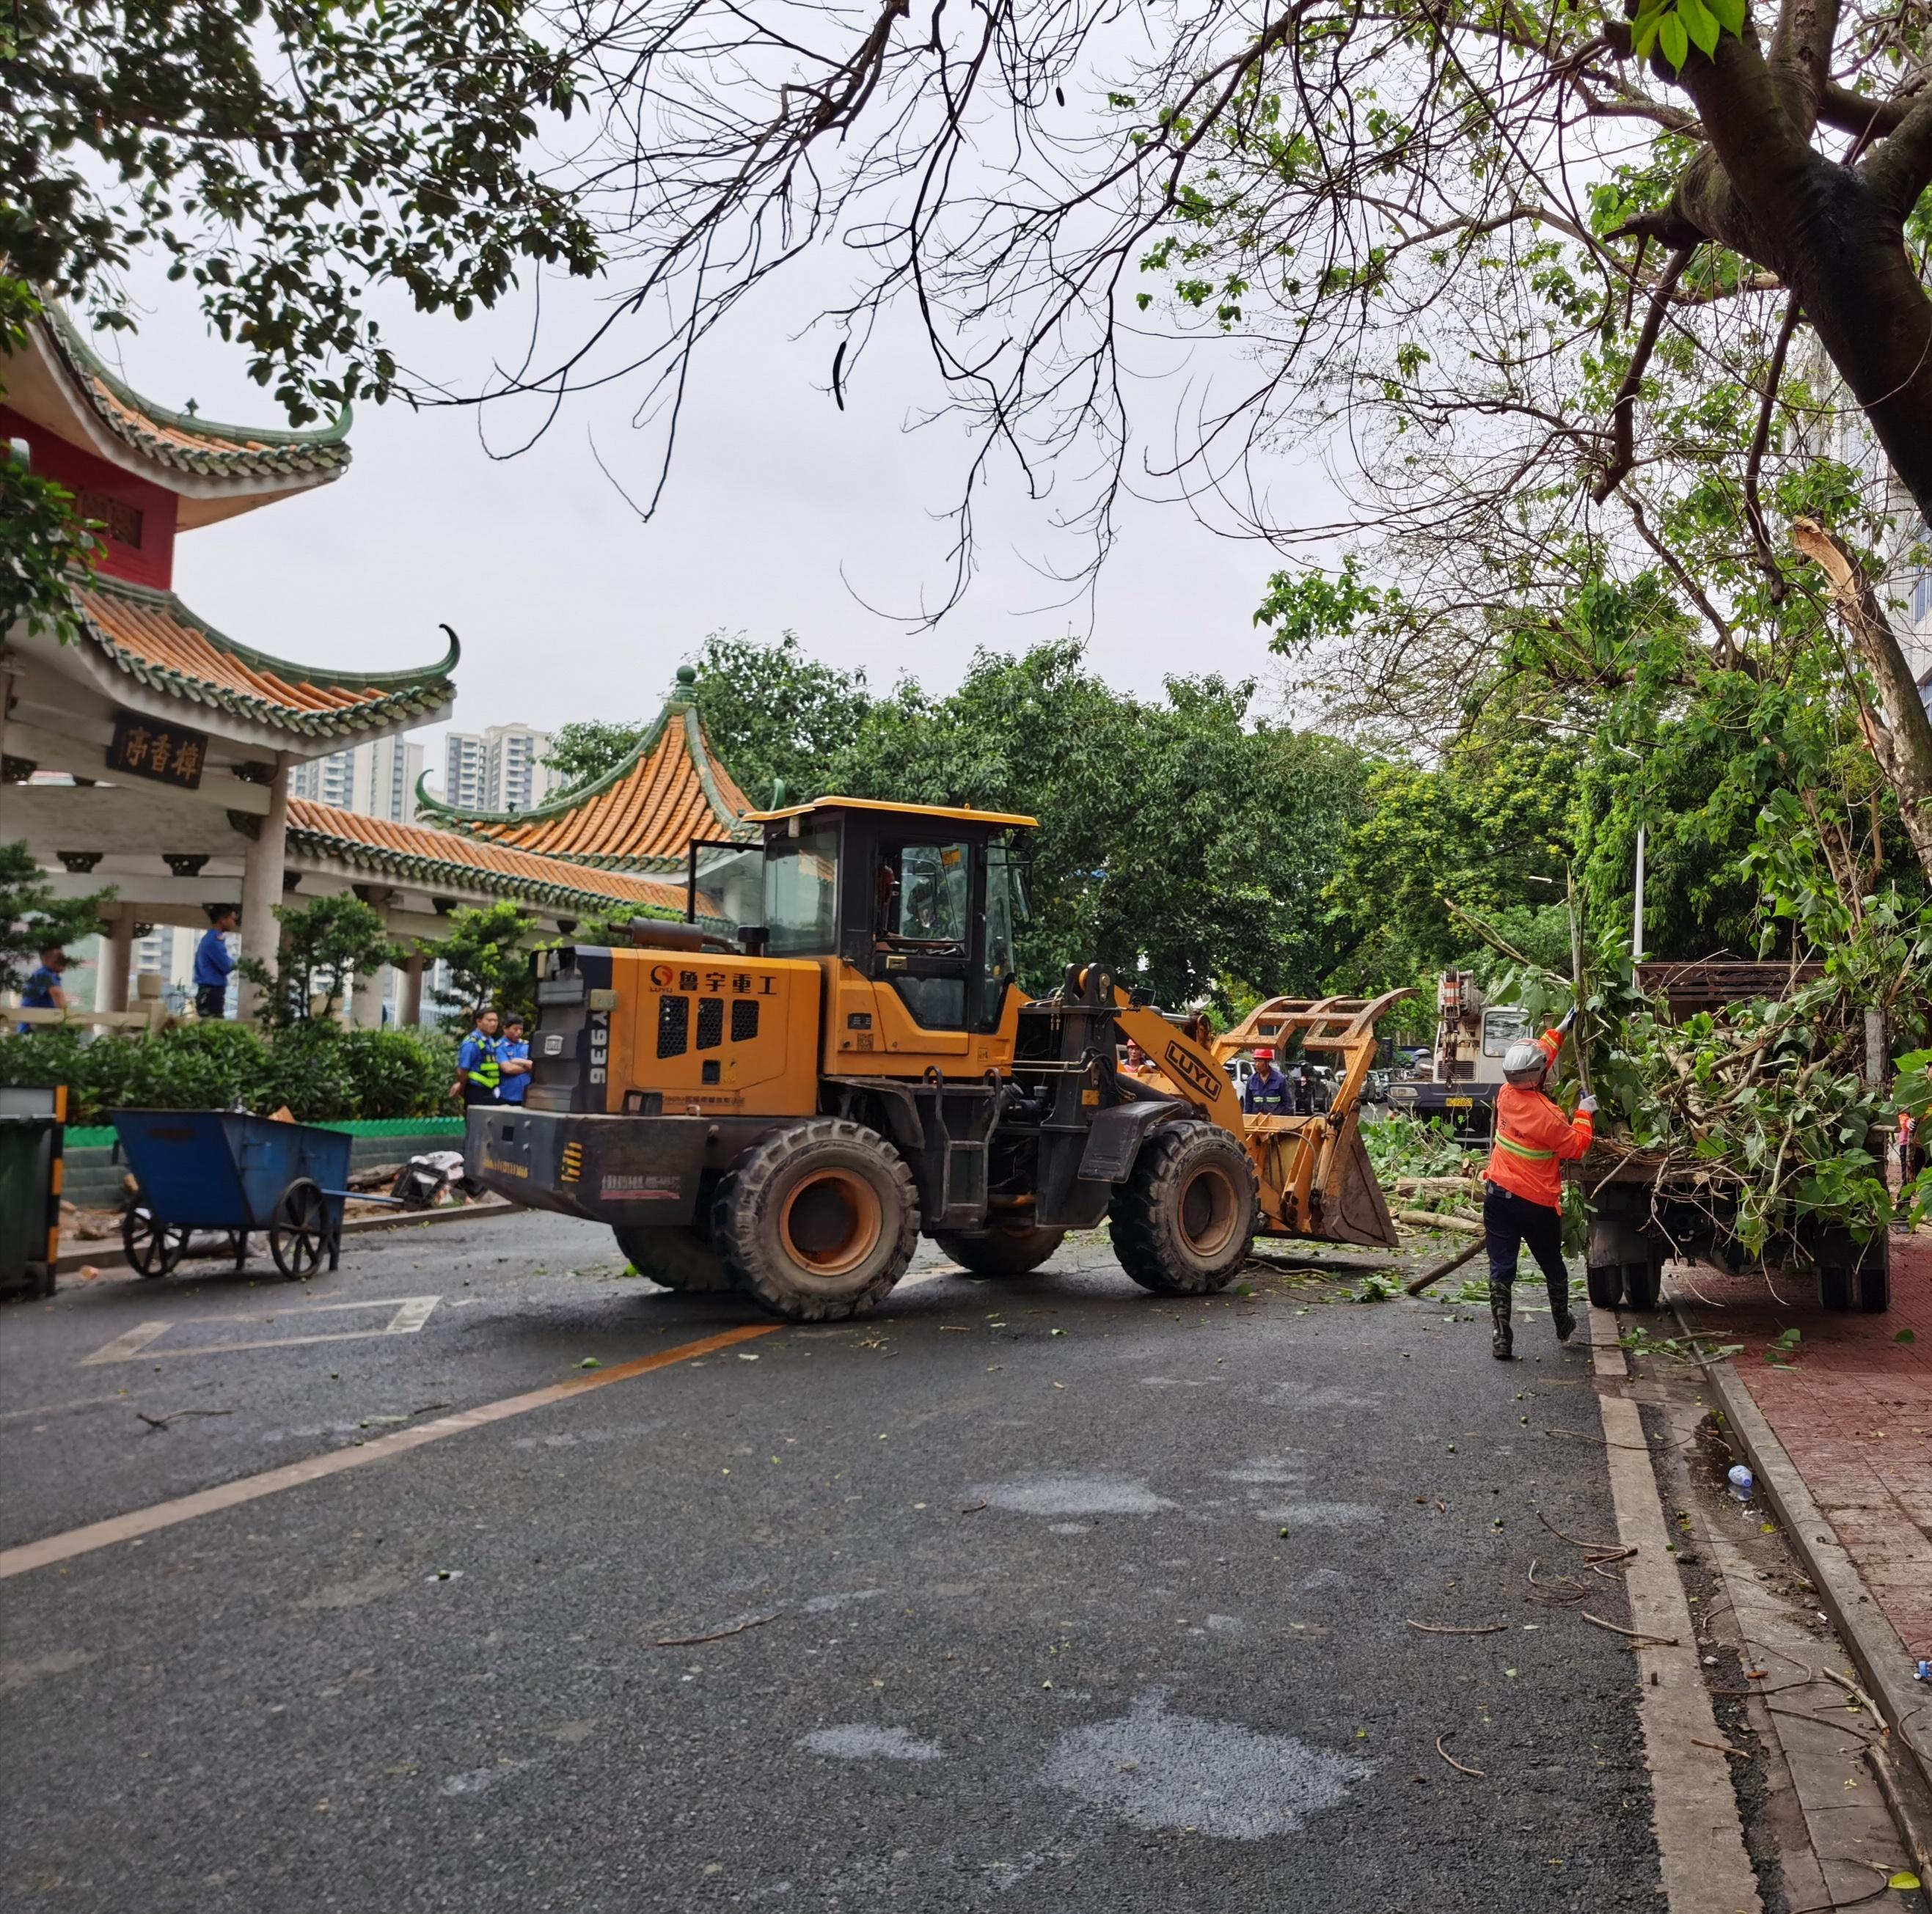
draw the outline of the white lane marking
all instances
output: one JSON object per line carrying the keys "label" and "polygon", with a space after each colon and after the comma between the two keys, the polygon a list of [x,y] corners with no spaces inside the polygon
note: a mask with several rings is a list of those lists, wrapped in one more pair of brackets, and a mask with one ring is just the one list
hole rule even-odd
{"label": "white lane marking", "polygon": [[34,1408],[20,1409],[0,1412],[0,1422],[44,1416],[50,1416],[85,1407],[125,1403],[127,1400],[125,1391],[111,1394],[88,1398],[74,1399]]}
{"label": "white lane marking", "polygon": [[[83,1359],[80,1366],[94,1366],[147,1358],[176,1358],[220,1355],[420,1332],[440,1298],[434,1295],[298,1306],[268,1312],[194,1317],[181,1325],[170,1322],[142,1323]],[[226,1322],[272,1323],[286,1317],[388,1308],[395,1313],[388,1322],[375,1328],[154,1349],[150,1346],[172,1327]]]}
{"label": "white lane marking", "polygon": [[82,1361],[81,1367],[132,1360],[172,1325],[167,1321],[141,1323]]}
{"label": "white lane marking", "polygon": [[1684,1588],[1669,1546],[1654,1466],[1636,1404],[1612,1378],[1628,1375],[1622,1350],[1601,1332],[1607,1313],[1592,1307],[1592,1351],[1598,1379],[1598,1395],[1619,1542],[1635,1551],[1624,1571],[1630,1626],[1654,1640],[1634,1643],[1646,1765],[1652,1784],[1653,1817],[1664,1888],[1671,1914],[1759,1914],[1762,1905],[1744,1841],[1733,1785],[1706,1686]]}

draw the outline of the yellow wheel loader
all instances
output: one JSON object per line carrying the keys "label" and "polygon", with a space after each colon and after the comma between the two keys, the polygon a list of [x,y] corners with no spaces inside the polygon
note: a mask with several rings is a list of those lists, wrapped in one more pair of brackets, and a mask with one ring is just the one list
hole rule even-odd
{"label": "yellow wheel loader", "polygon": [[[762,814],[763,924],[728,940],[695,922],[634,924],[633,948],[566,948],[538,954],[531,1085],[524,1105],[472,1107],[465,1143],[468,1174],[513,1201],[608,1223],[638,1272],[674,1289],[742,1290],[766,1310],[795,1320],[842,1319],[874,1307],[899,1280],[922,1233],[975,1276],[1018,1277],[1045,1263],[1069,1231],[1108,1222],[1122,1267],[1142,1287],[1168,1295],[1217,1291],[1241,1269],[1256,1232],[1391,1246],[1395,1233],[1356,1133],[1378,1004],[1267,1005],[1248,1022],[1340,1053],[1346,1066],[1332,1109],[1322,1117],[1244,1116],[1222,1059],[1241,1047],[1234,1037],[1202,1042],[1095,963],[1070,968],[1051,996],[1029,1000],[1014,978],[1015,930],[1024,911],[1020,852],[1035,819],[974,810],[898,806],[836,797]],[[1120,1066],[1130,1041],[1152,1060],[1147,1077]]]}

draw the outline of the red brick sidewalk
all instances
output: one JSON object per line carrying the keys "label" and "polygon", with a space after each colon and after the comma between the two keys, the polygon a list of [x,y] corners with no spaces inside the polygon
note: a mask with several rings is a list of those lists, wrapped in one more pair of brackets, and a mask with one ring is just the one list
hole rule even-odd
{"label": "red brick sidewalk", "polygon": [[[1702,1328],[1745,1348],[1733,1361],[1736,1372],[1858,1567],[1865,1585],[1915,1657],[1932,1657],[1932,1229],[1892,1238],[1892,1307],[1882,1315],[1823,1310],[1813,1280],[1724,1276],[1706,1266],[1672,1269],[1672,1286],[1695,1308]],[[1800,1337],[1789,1370],[1768,1364],[1766,1351],[1773,1337],[1795,1327]],[[1916,1340],[1904,1345],[1895,1339],[1908,1330]]]}

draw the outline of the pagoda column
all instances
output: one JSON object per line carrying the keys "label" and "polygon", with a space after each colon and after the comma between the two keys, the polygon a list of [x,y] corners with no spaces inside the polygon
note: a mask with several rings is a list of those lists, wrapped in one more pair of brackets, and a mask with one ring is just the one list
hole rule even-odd
{"label": "pagoda column", "polygon": [[[288,796],[288,767],[279,762],[268,786],[269,806],[245,846],[241,899],[241,956],[259,959],[272,971],[278,968],[280,927],[273,911],[283,900]],[[258,987],[244,980],[241,982],[238,1015],[243,1020],[252,1019],[259,1008],[262,993]]]}
{"label": "pagoda column", "polygon": [[106,920],[106,933],[100,940],[99,967],[96,981],[94,1008],[100,1012],[122,1011],[127,1009],[129,978],[132,966],[134,919],[133,905],[121,903],[106,906],[112,914]]}
{"label": "pagoda column", "polygon": [[376,1029],[381,1027],[386,966],[378,965],[356,974],[350,1002],[350,1022],[356,1029]]}
{"label": "pagoda column", "polygon": [[398,1005],[398,1023],[405,1027],[419,1026],[422,1023],[426,960],[419,947],[409,956],[402,968]]}

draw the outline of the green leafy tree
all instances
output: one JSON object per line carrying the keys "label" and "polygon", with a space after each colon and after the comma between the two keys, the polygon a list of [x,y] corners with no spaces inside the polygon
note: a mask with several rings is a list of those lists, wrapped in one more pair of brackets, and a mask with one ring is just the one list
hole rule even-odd
{"label": "green leafy tree", "polygon": [[829,793],[834,765],[855,737],[872,705],[863,671],[845,673],[808,656],[796,634],[788,630],[776,643],[761,643],[740,634],[711,633],[693,659],[697,673],[694,691],[711,746],[755,804],[769,805],[776,796],[791,803]]}
{"label": "green leafy tree", "polygon": [[441,960],[448,967],[448,984],[436,995],[447,1027],[462,1024],[470,1014],[487,1005],[506,1013],[515,1009],[530,1017],[536,1008],[526,948],[537,921],[507,900],[482,909],[460,909],[451,912],[446,937],[421,948],[426,960]]}
{"label": "green leafy tree", "polygon": [[826,777],[844,794],[1019,812],[1041,821],[1029,887],[1034,919],[1020,945],[1024,981],[1049,988],[1067,963],[1099,957],[1172,1005],[1210,998],[1225,1009],[1237,978],[1268,994],[1311,989],[1332,964],[1335,944],[1322,891],[1363,798],[1359,755],[1330,741],[1246,721],[1254,687],[1211,678],[1170,680],[1163,703],[1117,693],[1086,667],[1081,646],[1071,642],[1038,647],[1018,658],[982,653],[952,695],[934,700],[908,681],[866,712],[855,738],[832,759]]}
{"label": "green leafy tree", "polygon": [[534,164],[546,118],[568,116],[580,102],[575,61],[584,45],[510,7],[430,0],[321,7],[296,0],[246,0],[222,7],[173,0],[131,6],[98,0],[23,0],[0,30],[0,77],[10,107],[0,124],[0,253],[11,274],[85,304],[98,325],[130,328],[134,318],[119,274],[138,251],[158,250],[175,279],[190,280],[214,331],[246,346],[254,377],[274,390],[297,424],[367,393],[380,400],[397,388],[399,367],[365,301],[372,286],[400,285],[421,310],[464,316],[504,297],[523,270],[546,265],[587,275],[602,257],[593,223],[566,188]]}
{"label": "green leafy tree", "polygon": [[575,789],[597,781],[612,771],[634,750],[647,728],[640,723],[583,719],[565,723],[553,736],[550,747],[543,761],[562,780],[566,789]]}
{"label": "green leafy tree", "polygon": [[114,894],[110,888],[80,899],[57,898],[24,841],[0,843],[0,989],[19,990],[38,964],[39,951],[52,944],[75,944],[98,930],[101,906]]}
{"label": "green leafy tree", "polygon": [[[317,5],[304,0],[18,0],[0,29],[0,395],[39,289],[79,306],[96,326],[131,331],[136,319],[123,273],[139,253],[160,253],[172,280],[190,282],[212,330],[247,349],[248,370],[299,425],[366,394],[382,401],[405,383],[397,358],[368,304],[372,287],[400,286],[418,310],[467,318],[541,267],[588,276],[602,259],[594,217],[536,159],[544,128],[574,111],[585,41],[556,21],[539,25],[519,7],[439,0]],[[71,634],[64,572],[89,567],[94,544],[65,494],[44,479],[0,469],[0,632],[19,618]]]}
{"label": "green leafy tree", "polygon": [[310,1023],[332,1023],[355,977],[403,960],[403,948],[388,936],[380,912],[348,891],[320,897],[299,905],[276,906],[274,913],[280,927],[278,961],[272,968],[257,957],[244,958],[237,966],[239,974],[263,992],[258,1014],[264,1025],[278,1030]]}

